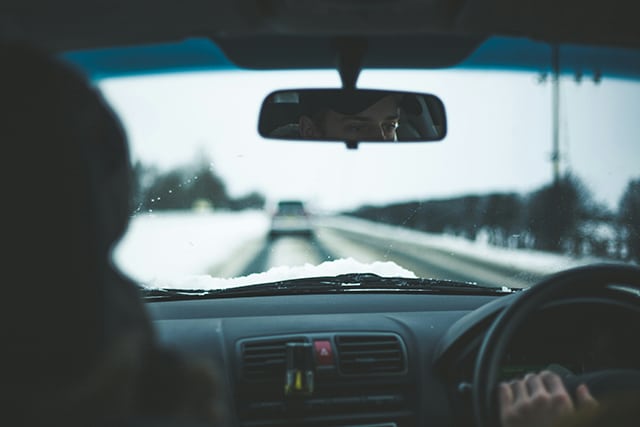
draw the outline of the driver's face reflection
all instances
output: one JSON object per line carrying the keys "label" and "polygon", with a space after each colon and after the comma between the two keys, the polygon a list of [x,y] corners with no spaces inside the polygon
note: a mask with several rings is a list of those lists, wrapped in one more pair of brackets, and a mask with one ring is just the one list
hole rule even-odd
{"label": "driver's face reflection", "polygon": [[366,109],[353,115],[346,115],[328,109],[315,121],[304,115],[300,120],[300,130],[302,138],[365,141],[397,141],[396,130],[399,118],[399,107],[396,97],[390,95],[384,97]]}

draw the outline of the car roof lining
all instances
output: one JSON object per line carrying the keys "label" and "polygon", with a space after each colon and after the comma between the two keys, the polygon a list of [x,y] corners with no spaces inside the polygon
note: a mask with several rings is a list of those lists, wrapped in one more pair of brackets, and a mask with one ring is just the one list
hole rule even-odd
{"label": "car roof lining", "polygon": [[83,0],[3,0],[0,10],[0,35],[26,38],[57,52],[101,47],[176,42],[193,37],[209,37],[215,39],[273,35],[315,37],[350,36],[357,35],[395,37],[409,34],[483,38],[490,35],[520,37],[551,43],[595,44],[622,47],[640,47],[640,28],[637,23],[637,0],[570,0],[566,1],[548,0],[187,0],[178,4],[173,0],[113,0],[109,2],[87,2]]}
{"label": "car roof lining", "polygon": [[[601,65],[605,57],[613,66],[612,74],[638,77],[640,73],[637,57],[640,46],[640,27],[637,23],[637,0],[611,0],[604,8],[601,0],[227,0],[188,0],[177,5],[174,0],[114,0],[104,3],[87,2],[83,0],[4,0],[0,6],[0,36],[34,42],[54,52],[69,56],[94,78],[128,74],[185,70],[234,68],[263,69],[314,68],[334,68],[337,56],[330,46],[335,37],[364,37],[370,42],[363,66],[367,68],[445,68],[453,66],[536,70],[544,71],[550,68],[550,45],[555,44],[611,50],[612,54],[581,52],[560,57],[566,69],[588,66],[597,74],[606,74]],[[520,45],[500,45],[501,51],[488,49],[486,43],[496,38],[516,39]],[[167,47],[175,49],[168,55]]]}
{"label": "car roof lining", "polygon": [[[337,63],[337,52],[334,47],[335,37],[317,36],[294,37],[283,35],[270,35],[255,37],[215,38],[214,41],[231,61],[240,67],[252,69],[292,69],[335,68]],[[363,68],[385,68],[389,67],[418,68],[442,68],[455,66],[467,57],[484,41],[486,37],[470,36],[445,36],[437,34],[416,36],[402,35],[392,37],[376,36],[363,37],[367,45],[363,63]]]}

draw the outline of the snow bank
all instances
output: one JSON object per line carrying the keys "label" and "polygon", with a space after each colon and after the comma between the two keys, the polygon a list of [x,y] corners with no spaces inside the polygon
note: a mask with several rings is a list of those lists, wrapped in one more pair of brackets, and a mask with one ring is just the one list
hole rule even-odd
{"label": "snow bank", "polygon": [[265,272],[252,274],[247,276],[227,279],[216,278],[206,275],[197,275],[174,277],[165,277],[161,279],[157,279],[146,285],[151,288],[194,289],[202,290],[222,289],[260,283],[268,283],[283,280],[309,277],[332,276],[351,273],[372,273],[388,277],[399,277],[416,278],[414,273],[401,267],[393,262],[384,262],[362,263],[350,258],[323,262],[318,265],[306,264],[302,266],[289,267],[285,266],[275,267]]}
{"label": "snow bank", "polygon": [[132,219],[127,233],[114,251],[114,262],[126,273],[141,283],[147,284],[169,277],[183,277],[195,274],[206,274],[213,264],[221,261],[253,239],[266,234],[268,227],[268,218],[263,211],[250,211],[241,213],[191,212],[168,212],[138,215]]}
{"label": "snow bank", "polygon": [[403,227],[395,226],[346,216],[325,217],[319,221],[322,225],[375,237],[389,241],[406,242],[444,251],[460,256],[466,256],[490,264],[505,268],[538,274],[546,274],[581,265],[610,261],[592,257],[575,258],[570,256],[526,249],[511,249],[492,246],[485,242],[473,241],[460,237],[438,234],[428,233]]}

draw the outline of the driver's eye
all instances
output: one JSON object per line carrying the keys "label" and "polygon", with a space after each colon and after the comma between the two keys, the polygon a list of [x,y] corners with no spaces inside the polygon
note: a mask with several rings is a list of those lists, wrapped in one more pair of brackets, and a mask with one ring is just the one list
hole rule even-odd
{"label": "driver's eye", "polygon": [[382,126],[383,132],[387,133],[391,133],[395,131],[396,130],[398,126],[398,122],[386,122],[388,123],[383,123]]}

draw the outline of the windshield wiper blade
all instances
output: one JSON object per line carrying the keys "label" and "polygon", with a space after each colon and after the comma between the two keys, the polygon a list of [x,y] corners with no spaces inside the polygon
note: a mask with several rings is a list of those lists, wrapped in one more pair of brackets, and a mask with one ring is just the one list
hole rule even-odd
{"label": "windshield wiper blade", "polygon": [[322,281],[321,278],[295,279],[262,284],[256,284],[227,288],[206,290],[200,289],[178,289],[156,288],[145,288],[141,289],[142,296],[145,300],[162,299],[191,299],[195,297],[205,296],[214,297],[237,296],[259,296],[279,294],[324,293],[331,292],[339,290],[339,286],[332,283]]}
{"label": "windshield wiper blade", "polygon": [[[469,291],[487,293],[497,293],[512,292],[516,290],[511,288],[488,286],[481,285],[475,282],[465,282],[443,279],[421,278],[391,277],[385,277],[369,273],[363,274],[349,274],[335,277],[334,280],[340,280],[345,281],[352,280],[356,282],[354,286],[356,286],[364,290],[386,289],[387,290],[391,289],[411,291],[426,291],[435,292],[439,291],[454,292],[459,291],[467,294]],[[352,286],[347,283],[343,283],[343,286]]]}
{"label": "windshield wiper blade", "polygon": [[220,289],[207,290],[149,289],[144,290],[143,295],[146,299],[159,299],[170,298],[174,299],[191,298],[199,296],[221,297],[232,296],[259,296],[280,294],[307,294],[376,291],[420,292],[453,294],[451,293],[493,295],[513,292],[517,289],[485,286],[472,282],[461,282],[449,280],[437,279],[394,277],[386,277],[370,273],[350,273],[334,276],[326,276],[283,280],[275,282]]}
{"label": "windshield wiper blade", "polygon": [[176,299],[180,299],[180,297],[189,298],[196,296],[208,295],[211,291],[209,290],[185,289],[177,289],[155,288],[149,288],[141,287],[139,290],[143,298],[148,300],[151,299],[164,299],[169,298]]}

